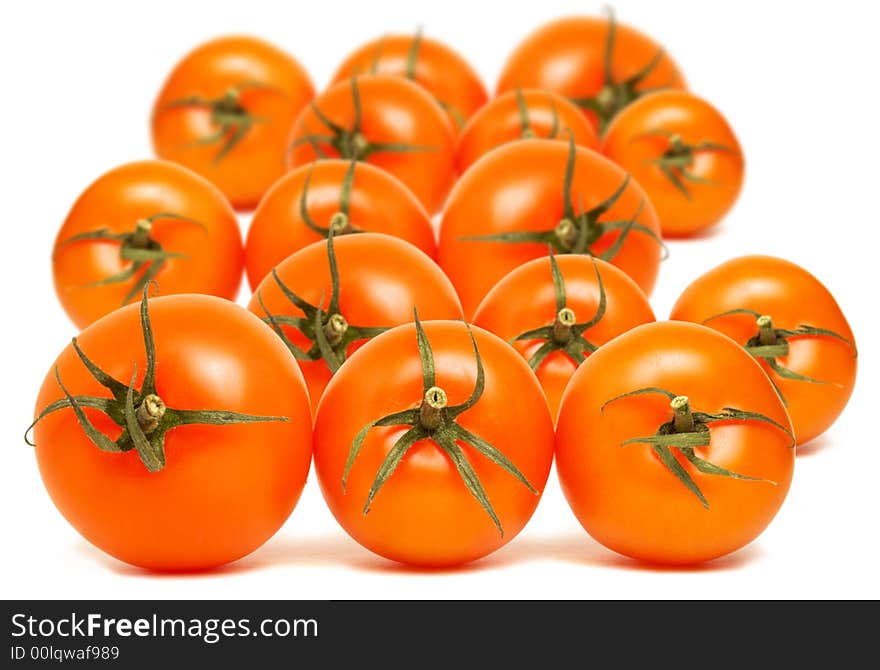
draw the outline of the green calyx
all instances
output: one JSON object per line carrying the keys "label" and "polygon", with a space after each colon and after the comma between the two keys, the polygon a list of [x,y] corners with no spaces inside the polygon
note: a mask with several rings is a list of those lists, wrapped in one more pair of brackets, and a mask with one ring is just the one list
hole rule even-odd
{"label": "green calyx", "polygon": [[584,109],[590,110],[595,113],[598,119],[600,132],[604,132],[607,126],[618,112],[642,96],[665,87],[641,88],[642,83],[659,65],[664,55],[664,51],[661,47],[644,66],[624,80],[615,81],[613,74],[613,61],[617,27],[616,18],[613,11],[608,8],[608,29],[604,46],[603,67],[603,85],[595,96],[571,99],[575,104]]}
{"label": "green calyx", "polygon": [[[357,340],[371,339],[389,328],[383,327],[373,327],[355,326],[348,323],[340,311],[340,285],[338,267],[334,249],[332,228],[327,239],[328,262],[331,278],[331,296],[327,309],[323,309],[323,298],[320,305],[313,305],[296,294],[282,282],[276,270],[272,269],[272,276],[278,287],[291,304],[302,312],[303,316],[278,315],[270,313],[264,303],[261,292],[257,291],[257,299],[265,315],[263,320],[270,325],[298,361],[313,361],[324,360],[331,372],[335,373],[346,359],[348,347]],[[305,350],[293,343],[286,334],[282,326],[295,328],[311,342],[311,346]]]}
{"label": "green calyx", "polygon": [[607,406],[627,398],[648,395],[662,395],[669,399],[673,417],[658,428],[654,435],[627,439],[620,446],[643,444],[649,445],[665,467],[696,497],[705,508],[709,510],[709,503],[692,476],[672,451],[677,451],[701,474],[729,477],[737,480],[765,482],[775,486],[777,482],[732,472],[698,456],[695,449],[709,446],[711,442],[711,425],[724,422],[759,422],[768,424],[784,432],[791,440],[790,448],[795,446],[795,437],[788,428],[763,414],[727,407],[716,413],[693,411],[688,398],[658,387],[646,387],[617,396],[605,402],[600,410],[603,414]]}
{"label": "green calyx", "polygon": [[[573,135],[569,129],[568,133],[569,149],[563,182],[563,216],[553,229],[536,231],[513,231],[480,236],[464,236],[461,240],[510,244],[547,244],[556,253],[588,254],[609,262],[619,253],[629,235],[634,232],[647,235],[663,249],[665,259],[667,251],[660,237],[651,229],[637,221],[643,210],[645,202],[643,197],[637,209],[629,219],[619,220],[600,220],[614,205],[628,188],[631,177],[627,175],[619,187],[603,201],[589,210],[576,211],[571,194],[577,151]],[[619,231],[618,236],[608,248],[599,254],[595,254],[592,249],[593,245],[606,234],[613,231]]]}
{"label": "green calyx", "polygon": [[348,476],[371,429],[380,426],[411,426],[391,448],[377,472],[362,511],[367,514],[375,497],[414,444],[421,440],[429,439],[446,454],[455,466],[464,484],[492,521],[500,534],[505,534],[502,525],[479,478],[459,443],[465,444],[503,469],[518,480],[533,494],[538,495],[537,491],[511,461],[500,451],[481,437],[469,431],[457,422],[458,417],[478,402],[484,390],[485,376],[481,357],[469,324],[468,329],[472,344],[477,368],[476,382],[471,396],[461,404],[450,406],[445,391],[436,385],[434,357],[430,344],[414,309],[414,316],[423,380],[423,394],[418,406],[393,413],[369,423],[358,432],[352,443],[344,469],[342,485],[344,491]]}
{"label": "green calyx", "polygon": [[392,142],[373,142],[365,135],[362,128],[362,107],[357,75],[350,78],[352,104],[355,118],[351,128],[345,128],[328,117],[313,100],[311,104],[312,110],[327,132],[306,134],[293,142],[289,149],[291,150],[308,143],[319,158],[330,158],[327,148],[342,158],[358,161],[365,161],[375,153],[398,153],[432,151],[437,149],[434,147]]}
{"label": "green calyx", "polygon": [[[120,453],[136,450],[144,466],[151,472],[157,472],[166,466],[165,435],[179,426],[197,424],[218,426],[244,423],[288,421],[286,417],[262,416],[219,410],[173,409],[167,406],[157,392],[155,378],[157,358],[148,308],[149,283],[143,289],[140,311],[141,327],[146,355],[146,372],[140,388],[135,388],[137,370],[134,364],[131,378],[128,384],[118,381],[95,364],[80,348],[75,337],[72,341],[73,349],[95,380],[107,389],[112,397],[72,395],[63,384],[56,365],[54,370],[55,378],[65,397],[46,406],[27,429],[24,439],[32,446],[36,446],[26,437],[32,428],[49,414],[65,409],[72,409],[80,426],[94,445],[103,452]],[[96,410],[110,418],[121,430],[121,434],[114,440],[97,429],[86,414],[84,408]]]}
{"label": "green calyx", "polygon": [[664,129],[657,129],[640,135],[642,137],[661,136],[667,139],[669,145],[660,156],[646,162],[657,166],[663,174],[686,199],[691,200],[692,196],[689,184],[717,185],[716,182],[706,179],[694,173],[691,169],[697,154],[709,152],[724,153],[733,151],[730,147],[715,142],[707,141],[692,143],[686,143],[680,135]]}
{"label": "green calyx", "polygon": [[[521,139],[533,139],[537,138],[537,134],[531,124],[529,110],[524,97],[520,88],[518,86],[515,91],[520,124],[520,135]],[[554,100],[551,97],[550,101],[552,118],[552,123],[550,131],[545,137],[548,139],[556,139],[560,132],[558,111]]]}
{"label": "green calyx", "polygon": [[[740,308],[714,315],[703,321],[704,324],[723,317],[738,315],[747,315],[755,318],[757,333],[745,343],[744,347],[751,355],[765,363],[779,378],[809,383],[839,385],[832,382],[823,381],[804,375],[784,366],[776,358],[788,356],[790,350],[789,340],[795,338],[815,338],[826,337],[836,339],[848,345],[853,350],[853,355],[858,356],[854,342],[834,331],[803,324],[794,329],[775,328],[771,316],[746,308]],[[784,401],[786,400],[777,386],[776,391]]]}
{"label": "green calyx", "polygon": [[86,242],[110,242],[119,244],[119,255],[121,260],[129,264],[126,268],[117,273],[99,280],[82,285],[81,288],[94,287],[127,282],[137,277],[120,304],[125,305],[142,292],[145,286],[158,276],[167,261],[172,258],[185,259],[186,255],[164,249],[151,235],[154,224],[159,221],[165,221],[189,224],[197,226],[207,235],[207,228],[201,223],[193,219],[170,212],[162,212],[136,221],[133,230],[121,233],[114,233],[106,228],[95,229],[74,235],[60,243],[54,253],[73,243]]}
{"label": "green calyx", "polygon": [[339,209],[332,216],[325,227],[315,222],[308,211],[307,201],[314,164],[305,179],[299,203],[300,216],[306,226],[311,230],[326,239],[333,236],[364,232],[352,225],[350,213],[351,196],[357,160],[352,159],[342,181],[340,188]]}
{"label": "green calyx", "polygon": [[243,140],[254,125],[269,122],[267,118],[253,115],[241,104],[241,93],[246,90],[269,90],[280,92],[276,88],[253,81],[245,81],[226,90],[224,94],[217,98],[209,98],[197,95],[171,101],[165,108],[195,107],[210,110],[212,123],[217,127],[216,131],[188,145],[192,147],[218,145],[218,150],[214,157],[214,164],[219,163]]}
{"label": "green calyx", "polygon": [[593,263],[599,289],[599,301],[596,313],[589,321],[578,323],[575,312],[567,306],[565,283],[551,248],[549,258],[554,287],[556,316],[551,324],[526,331],[514,337],[512,341],[544,340],[543,344],[533,353],[528,362],[535,371],[552,351],[564,351],[578,366],[586,360],[586,356],[599,348],[584,337],[584,333],[598,324],[605,314],[607,303],[605,290],[598,266],[593,259]]}

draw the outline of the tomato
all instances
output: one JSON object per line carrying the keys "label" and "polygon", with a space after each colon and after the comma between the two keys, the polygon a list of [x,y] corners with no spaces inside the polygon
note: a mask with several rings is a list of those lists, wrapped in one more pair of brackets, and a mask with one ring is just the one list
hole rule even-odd
{"label": "tomato", "polygon": [[856,345],[852,331],[836,300],[821,282],[800,266],[779,258],[752,255],[732,259],[707,272],[686,288],[673,307],[671,318],[704,324],[725,334],[744,346],[761,364],[784,400],[792,420],[798,444],[804,444],[826,431],[843,411],[853,390],[857,368]]}
{"label": "tomato", "polygon": [[471,315],[485,295],[503,276],[526,261],[547,255],[548,244],[558,253],[586,253],[610,262],[630,275],[646,293],[650,293],[655,283],[662,251],[657,218],[641,187],[620,168],[596,152],[575,146],[570,137],[568,144],[552,140],[533,140],[508,144],[486,154],[463,175],[451,194],[441,222],[438,251],[439,262],[458,290],[466,314]]}
{"label": "tomato", "polygon": [[647,298],[631,278],[620,270],[604,261],[579,255],[535,259],[524,264],[501,279],[481,302],[473,317],[473,323],[490,331],[511,343],[535,371],[549,403],[552,416],[556,419],[562,393],[576,368],[598,348],[618,335],[644,323],[654,321],[654,315]]}
{"label": "tomato", "polygon": [[612,550],[643,561],[664,564],[693,564],[713,559],[736,550],[755,539],[771,521],[786,497],[794,468],[794,441],[786,409],[758,364],[732,340],[704,326],[677,322],[662,322],[640,326],[602,346],[575,373],[562,398],[556,434],[556,468],[565,497],[583,527],[595,539]]}
{"label": "tomato", "polygon": [[363,233],[311,244],[290,256],[262,280],[247,308],[268,322],[298,360],[308,386],[313,409],[317,405],[330,379],[350,354],[366,341],[393,326],[412,322],[412,309],[416,306],[427,319],[461,318],[462,310],[452,285],[437,265],[417,248],[395,237],[373,233]]}
{"label": "tomato", "polygon": [[599,142],[596,132],[578,108],[564,97],[551,92],[536,89],[516,90],[502,94],[488,103],[475,114],[463,129],[456,145],[456,165],[458,172],[462,173],[479,158],[493,148],[515,140],[536,138],[565,139],[567,132],[571,132],[577,145],[598,150]]}
{"label": "tomato", "polygon": [[339,157],[368,162],[389,172],[404,182],[432,215],[441,208],[454,179],[454,131],[445,113],[424,89],[404,78],[390,75],[363,75],[333,85],[320,95],[296,120],[289,139],[288,163],[292,168],[326,157]]}
{"label": "tomato", "polygon": [[543,88],[559,93],[572,99],[585,113],[600,132],[620,110],[645,93],[662,88],[685,89],[686,84],[677,64],[655,41],[632,27],[617,23],[612,13],[606,18],[578,16],[559,19],[540,27],[525,39],[508,58],[497,85],[497,92],[501,93],[519,87]]}
{"label": "tomato", "polygon": [[354,539],[377,554],[396,561],[430,567],[453,566],[485,556],[509,541],[522,529],[535,510],[552,464],[553,425],[539,385],[522,358],[500,339],[486,331],[450,321],[426,322],[423,326],[418,322],[389,330],[359,349],[331,381],[317,411],[314,438],[315,467],[323,495],[336,519]]}
{"label": "tomato", "polygon": [[248,209],[256,205],[267,188],[286,171],[284,164],[288,133],[298,114],[314,96],[314,89],[308,74],[296,60],[275,46],[253,37],[229,36],[206,42],[185,56],[176,66],[164,84],[154,105],[152,117],[152,138],[155,151],[159,157],[180,163],[199,173],[217,185],[237,208]]}
{"label": "tomato", "polygon": [[327,237],[331,227],[336,235],[366,231],[390,234],[412,243],[432,258],[436,258],[436,241],[430,218],[422,205],[403,184],[389,173],[366,163],[332,160],[321,160],[288,173],[269,190],[255,212],[248,232],[245,254],[247,275],[251,287],[255,288],[271,269],[292,253],[311,243]]}
{"label": "tomato", "polygon": [[386,35],[363,45],[349,55],[339,67],[332,79],[333,83],[347,80],[358,74],[386,74],[406,78],[418,84],[428,91],[446,112],[454,129],[460,128],[487,100],[488,94],[484,85],[475,71],[461,55],[442,42],[422,36],[420,29],[415,35]]}
{"label": "tomato", "polygon": [[311,415],[303,377],[283,345],[254,315],[228,301],[198,294],[176,295],[147,300],[147,287],[140,307],[130,304],[89,326],[63,350],[43,383],[36,403],[35,454],[43,481],[56,507],[86,540],[118,559],[140,567],[166,571],[185,571],[211,568],[244,557],[268,540],[289,516],[307,479],[311,449]]}
{"label": "tomato", "polygon": [[74,204],[56,237],[53,256],[53,273],[56,292],[67,314],[80,329],[102,316],[138,298],[145,283],[152,279],[159,281],[164,293],[207,293],[230,299],[235,299],[241,281],[243,254],[241,236],[235,214],[221,192],[200,176],[180,166],[164,161],[141,161],[120,166],[102,175],[83,192]]}
{"label": "tomato", "polygon": [[691,93],[670,90],[654,93],[641,98],[627,107],[616,116],[603,138],[602,152],[634,176],[645,189],[659,215],[663,236],[688,236],[717,224],[732,207],[739,195],[743,183],[744,159],[738,140],[724,117],[709,103]]}

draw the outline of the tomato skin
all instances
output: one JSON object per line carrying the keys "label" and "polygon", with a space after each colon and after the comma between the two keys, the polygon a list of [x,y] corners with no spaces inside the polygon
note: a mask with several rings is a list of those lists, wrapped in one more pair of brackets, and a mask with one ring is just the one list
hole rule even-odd
{"label": "tomato skin", "polygon": [[[398,238],[376,233],[363,233],[334,238],[334,246],[340,277],[340,312],[350,325],[365,327],[389,327],[412,322],[414,305],[422,319],[453,319],[462,317],[461,306],[453,286],[437,265],[420,250]],[[325,242],[316,242],[293,254],[275,268],[281,281],[296,294],[315,306],[329,301],[332,289]],[[274,315],[302,316],[302,312],[288,301],[271,275],[263,278],[247,308],[262,319],[265,315],[256,294],[261,296],[267,309]],[[298,361],[308,387],[312,405],[315,410],[332,375],[326,363],[319,361]],[[283,326],[284,331],[293,343],[307,349],[312,345],[297,329]],[[348,350],[349,354],[364,344],[363,340],[352,343]]]}
{"label": "tomato skin", "polygon": [[[768,256],[751,255],[732,259],[705,273],[686,288],[673,307],[670,318],[700,323],[712,316],[732,309],[747,308],[771,316],[776,328],[794,329],[803,324],[828,329],[855,343],[854,335],[836,300],[824,285],[808,271],[787,260]],[[778,363],[799,373],[829,383],[821,384],[785,379],[770,369],[764,361],[759,362],[785,398],[799,446],[826,432],[842,412],[851,395],[856,380],[857,360],[853,347],[832,337],[816,338],[793,338],[789,340],[790,355],[777,358]],[[733,315],[708,321],[705,325],[723,333],[742,345],[757,333],[754,316]]]}
{"label": "tomato skin", "polygon": [[[322,492],[335,518],[352,537],[368,549],[391,560],[429,567],[448,567],[484,557],[512,539],[527,523],[540,499],[515,478],[464,444],[459,443],[482,483],[504,529],[503,537],[465,486],[451,461],[430,439],[415,443],[375,498],[367,516],[361,511],[378,467],[402,431],[399,427],[374,428],[369,434],[348,477],[345,491],[340,481],[351,442],[361,427],[388,413],[417,405],[422,396],[422,378],[414,325],[403,325],[381,335],[362,347],[330,382],[316,414],[314,450],[315,467]],[[478,403],[459,417],[459,423],[501,449],[540,493],[545,486],[552,459],[553,425],[540,388],[525,362],[499,338],[479,328],[472,328],[485,368],[485,390]],[[472,345],[465,326],[458,321],[423,322],[436,362],[437,384],[446,390],[450,405],[464,402],[475,388],[476,368]]]}
{"label": "tomato skin", "polygon": [[[478,111],[461,131],[456,148],[456,165],[458,172],[462,173],[484,154],[496,147],[522,138],[521,116],[516,91],[509,91],[496,97]],[[540,138],[550,138],[554,126],[553,113],[556,109],[558,128],[557,139],[567,140],[566,130],[571,132],[577,145],[598,150],[599,140],[595,130],[577,107],[564,97],[549,91],[534,89],[521,90],[522,99],[528,112],[530,129]]]}
{"label": "tomato skin", "polygon": [[643,325],[611,341],[595,353],[576,371],[562,399],[556,437],[557,470],[564,494],[581,524],[592,537],[615,552],[643,561],[662,564],[693,564],[717,558],[740,548],[755,539],[771,521],[787,495],[795,465],[791,439],[781,430],[762,422],[731,422],[711,424],[711,446],[696,448],[698,456],[741,474],[772,480],[777,484],[701,474],[678,454],[678,459],[700,488],[711,506],[707,509],[661,462],[648,444],[620,445],[626,439],[651,435],[672,416],[668,400],[659,394],[622,399],[601,409],[603,404],[616,396],[644,387],[659,387],[688,397],[694,411],[715,412],[729,406],[760,413],[787,427],[791,425],[782,402],[757,363],[733,341],[706,327],[674,321]]}
{"label": "tomato skin", "polygon": [[[314,96],[314,88],[308,74],[293,57],[263,40],[245,36],[227,36],[208,41],[187,54],[175,67],[164,84],[154,105],[152,119],[152,139],[155,152],[160,157],[180,163],[201,174],[219,187],[237,209],[249,209],[256,205],[267,188],[286,172],[284,164],[288,132],[297,116]],[[240,142],[221,160],[215,160],[221,144],[193,145],[220,130],[208,108],[196,106],[169,107],[170,103],[195,96],[219,100],[230,88],[253,82],[258,83],[264,88],[246,88],[241,91],[240,103],[251,115],[269,121],[254,123]]]}
{"label": "tomato skin", "polygon": [[[444,43],[428,37],[420,36],[413,81],[423,87],[438,101],[455,109],[447,112],[451,126],[457,131],[461,120],[467,121],[488,100],[488,93],[478,75],[464,57]],[[386,35],[363,45],[350,54],[338,68],[332,79],[332,83],[348,80],[351,76],[366,73],[384,74],[407,78],[407,62],[415,35]]]}
{"label": "tomato skin", "polygon": [[[36,458],[44,484],[58,510],[89,542],[122,561],[152,570],[171,571],[205,570],[248,555],[272,536],[289,516],[305,483],[310,464],[311,416],[303,378],[283,344],[256,317],[230,302],[213,297],[191,294],[150,299],[149,308],[157,352],[157,392],[170,407],[182,409],[222,409],[255,414],[288,417],[289,421],[216,426],[182,426],[166,433],[167,464],[160,472],[149,473],[133,450],[122,454],[102,452],[88,440],[70,408],[48,415],[34,428]],[[139,389],[146,366],[138,305],[129,305],[99,320],[80,334],[77,341],[86,354],[114,378],[128,384],[136,363]],[[60,376],[70,393],[109,397],[108,390],[97,384],[69,345],[56,360]],[[40,388],[36,412],[63,396],[50,370]],[[114,439],[120,428],[101,413],[85,410],[97,428]]]}
{"label": "tomato skin", "polygon": [[[688,236],[716,225],[733,206],[740,193],[744,176],[744,159],[738,140],[724,117],[710,104],[697,96],[683,91],[662,91],[642,97],[627,107],[616,116],[603,137],[602,152],[634,176],[646,190],[659,216],[664,236]],[[693,164],[687,169],[687,173],[707,182],[682,181],[691,197],[686,196],[663,172],[660,166],[651,162],[663,156],[671,144],[666,137],[648,134],[659,130],[678,135],[689,145],[710,142],[727,147],[728,151],[700,151],[694,154]]]}
{"label": "tomato skin", "polygon": [[163,293],[206,293],[233,300],[241,283],[243,256],[241,235],[234,212],[219,190],[199,175],[170,162],[149,160],[124,164],[102,175],[82,193],[72,207],[56,237],[53,258],[53,277],[57,296],[68,315],[79,328],[83,328],[102,316],[120,307],[136,280],[97,286],[85,286],[109,277],[125,269],[131,262],[120,259],[120,244],[103,241],[86,240],[62,244],[75,235],[104,228],[113,233],[123,233],[133,231],[137,221],[166,211],[198,221],[205,229],[190,223],[162,220],[153,223],[150,236],[167,251],[185,254],[183,258],[169,258],[155,279],[160,283]]}
{"label": "tomato skin", "polygon": [[[368,156],[368,162],[391,173],[407,186],[431,214],[439,212],[454,180],[454,133],[446,114],[423,88],[405,79],[389,75],[365,75],[357,77],[362,111],[361,132],[372,143],[398,143],[431,148],[425,151],[377,152]],[[314,104],[335,123],[347,129],[354,127],[355,117],[351,83],[344,81],[332,85],[315,99]],[[310,134],[326,134],[326,128],[311,108],[306,108],[296,120],[288,140],[288,147]],[[288,155],[288,165],[292,168],[313,162],[319,156],[307,141],[293,148]],[[340,155],[334,149],[321,144],[329,158]]]}
{"label": "tomato skin", "polygon": [[[544,258],[529,261],[507,275],[488,293],[475,312],[472,323],[492,332],[511,344],[528,362],[544,340],[510,341],[520,334],[534,328],[554,323],[557,311],[549,260]],[[584,339],[600,347],[615,337],[639,325],[654,321],[655,317],[647,298],[631,278],[610,264],[597,259],[596,264],[601,275],[606,295],[606,310],[600,321],[583,333]],[[556,261],[565,283],[566,306],[575,312],[578,323],[589,321],[598,311],[600,292],[592,259],[581,255],[557,256]],[[552,416],[556,419],[562,394],[578,364],[565,352],[553,351],[535,371],[548,402]]]}
{"label": "tomato skin", "polygon": [[[539,243],[513,244],[462,239],[469,236],[480,236],[512,231],[553,230],[563,216],[563,182],[569,150],[567,144],[553,140],[531,140],[504,145],[485,155],[462,176],[451,193],[441,223],[438,248],[439,263],[455,285],[466,314],[472,314],[479,303],[497,281],[524,262],[547,255],[547,245]],[[571,193],[576,211],[590,209],[609,197],[625,181],[626,173],[595,151],[578,147]],[[652,291],[658,273],[662,249],[656,240],[645,234],[632,232],[611,262],[631,276],[647,295]],[[619,220],[632,218],[644,200],[644,208],[637,221],[659,235],[659,222],[640,185],[632,180],[623,194],[601,220]],[[592,247],[596,255],[609,248],[620,233],[611,231],[602,236]]]}
{"label": "tomato skin", "polygon": [[[540,27],[523,40],[509,57],[503,69],[496,88],[498,94],[520,87],[544,88],[574,99],[595,97],[604,85],[603,71],[605,42],[609,26],[608,18],[573,16],[555,20]],[[648,64],[662,47],[648,36],[629,26],[617,22],[615,44],[612,62],[612,76],[615,81],[622,81],[634,75]],[[637,88],[643,90],[659,87],[686,89],[686,84],[678,65],[665,53],[649,75],[643,79]],[[593,111],[585,110],[587,116],[598,130],[598,120]]]}
{"label": "tomato skin", "polygon": [[[253,290],[270,270],[291,254],[313,242],[322,240],[322,236],[307,227],[300,214],[300,201],[305,182],[310,173],[307,202],[308,214],[316,225],[327,228],[332,216],[339,211],[341,186],[350,164],[346,161],[329,159],[303,166],[291,172],[274,184],[261,201],[254,214],[248,233],[245,249],[246,272],[250,286]],[[349,218],[353,226],[360,230],[389,234],[410,242],[432,258],[436,259],[436,240],[430,218],[422,205],[406,187],[389,173],[361,161],[356,165],[350,201]]]}

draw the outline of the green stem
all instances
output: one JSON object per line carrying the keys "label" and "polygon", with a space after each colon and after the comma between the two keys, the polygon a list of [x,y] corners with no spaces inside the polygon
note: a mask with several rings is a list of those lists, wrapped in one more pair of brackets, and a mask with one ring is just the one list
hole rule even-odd
{"label": "green stem", "polygon": [[353,229],[348,215],[342,211],[338,211],[332,215],[328,227],[334,236],[336,236],[350,233]]}
{"label": "green stem", "polygon": [[136,410],[136,418],[141,428],[145,434],[150,434],[157,428],[166,411],[166,406],[160,397],[155,394],[148,394],[144,398]]}
{"label": "green stem", "polygon": [[695,424],[688,397],[686,396],[676,396],[669,402],[674,414],[673,422],[676,433],[691,433],[695,431]]}
{"label": "green stem", "polygon": [[558,312],[555,320],[553,326],[552,334],[555,341],[560,344],[566,344],[571,338],[572,332],[572,328],[576,323],[576,314],[571,308],[565,307]]}
{"label": "green stem", "polygon": [[331,347],[335,347],[341,342],[349,327],[348,323],[342,315],[338,313],[333,313],[328,319],[326,323],[323,327],[324,333],[327,340]]}
{"label": "green stem", "polygon": [[777,343],[777,337],[771,317],[767,315],[763,315],[757,318],[756,323],[759,329],[758,339],[761,345],[772,345]]}
{"label": "green stem", "polygon": [[436,430],[442,422],[443,416],[442,410],[446,408],[448,401],[447,395],[443,389],[434,385],[426,391],[422,402],[419,408],[419,422],[424,429],[430,432]]}
{"label": "green stem", "polygon": [[557,225],[555,229],[555,234],[559,244],[565,251],[571,251],[574,247],[578,237],[578,229],[573,220],[565,216]]}

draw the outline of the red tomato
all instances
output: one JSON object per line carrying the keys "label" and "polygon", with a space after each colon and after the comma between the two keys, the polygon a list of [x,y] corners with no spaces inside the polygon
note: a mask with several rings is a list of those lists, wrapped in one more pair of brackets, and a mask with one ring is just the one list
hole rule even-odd
{"label": "red tomato", "polygon": [[553,426],[540,387],[524,361],[499,338],[478,328],[470,330],[461,322],[437,321],[404,325],[380,335],[356,352],[329,384],[316,414],[314,450],[315,467],[324,497],[340,525],[363,546],[391,560],[432,567],[457,565],[485,556],[509,541],[522,529],[535,510],[552,462]]}
{"label": "red tomato", "polygon": [[481,108],[471,119],[461,132],[456,148],[456,165],[458,172],[462,173],[484,154],[496,147],[515,140],[539,138],[554,139],[567,139],[567,133],[571,132],[575,142],[579,146],[598,150],[599,142],[596,132],[578,108],[564,97],[551,92],[535,89],[522,90],[518,89],[500,95]]}
{"label": "red tomato", "polygon": [[647,298],[635,282],[619,269],[601,260],[579,255],[535,259],[524,264],[501,279],[486,296],[474,314],[473,322],[511,343],[527,361],[538,377],[548,401],[552,417],[557,418],[560,399],[569,380],[579,365],[598,348],[615,337],[641,324],[654,321],[654,315]]}
{"label": "red tomato", "polygon": [[253,37],[230,36],[216,39],[201,45],[184,57],[168,77],[154,105],[152,120],[153,145],[158,156],[182,164],[199,173],[217,185],[237,208],[247,209],[255,206],[268,187],[285,172],[284,160],[289,129],[300,112],[314,96],[314,89],[308,75],[298,62],[276,47]]}
{"label": "red tomato", "polygon": [[328,382],[351,353],[371,338],[393,326],[411,322],[414,306],[428,318],[462,318],[461,306],[452,284],[435,263],[415,247],[397,238],[376,233],[363,233],[311,244],[290,256],[260,283],[247,308],[271,324],[298,360],[308,386],[313,408],[317,405]]}
{"label": "red tomato", "polygon": [[436,258],[436,241],[430,218],[422,205],[404,185],[390,174],[371,165],[355,161],[321,160],[311,165],[298,168],[281,179],[271,188],[255,211],[248,233],[245,252],[247,276],[252,289],[279,263],[292,253],[327,236],[332,228],[335,235],[360,232],[374,232],[390,234],[410,242],[432,258]]}
{"label": "red tomato", "polygon": [[743,256],[723,263],[697,279],[683,292],[673,308],[671,318],[702,323],[727,335],[744,346],[760,363],[785,401],[793,423],[798,444],[804,444],[826,431],[843,411],[853,390],[857,369],[856,346],[852,331],[836,300],[821,282],[800,266],[782,259],[766,256]]}
{"label": "red tomato", "polygon": [[454,180],[454,136],[452,127],[444,112],[424,89],[404,78],[387,75],[362,75],[333,85],[320,95],[297,119],[289,138],[289,166],[294,167],[313,162],[316,158],[337,157],[369,162],[389,172],[405,183],[431,214],[440,210]]}
{"label": "red tomato", "polygon": [[790,486],[794,464],[794,442],[786,410],[762,369],[734,341],[702,326],[674,321],[643,325],[604,345],[575,372],[562,398],[556,434],[556,466],[563,492],[579,521],[591,536],[614,551],[643,561],[668,564],[694,564],[722,556],[748,544],[766,528],[782,504]]}
{"label": "red tomato", "polygon": [[102,316],[140,297],[144,285],[153,278],[160,283],[164,293],[207,293],[234,300],[240,286],[243,257],[241,236],[234,212],[219,190],[202,177],[180,166],[164,161],[142,161],[123,165],[104,174],[88,187],[75,202],[56,237],[53,258],[53,273],[56,292],[65,311],[80,329]]}
{"label": "red tomato", "polygon": [[282,343],[254,315],[226,300],[190,294],[164,297],[119,309],[88,327],[62,352],[44,381],[37,400],[34,434],[36,456],[43,482],[59,511],[89,542],[122,561],[154,570],[188,571],[211,568],[244,557],[268,540],[289,516],[306,481],[311,455],[311,415],[303,377]]}

